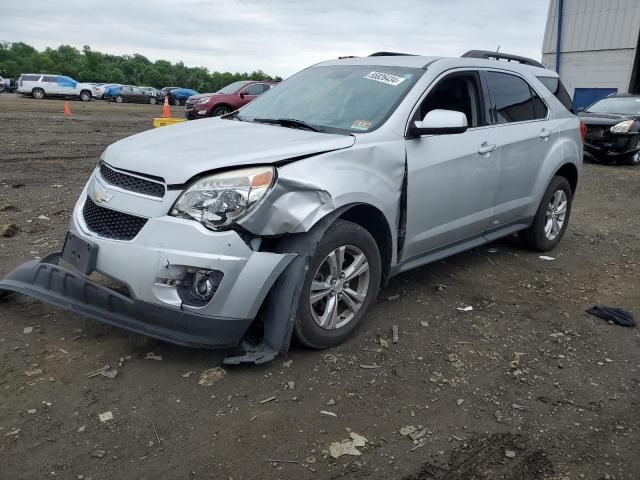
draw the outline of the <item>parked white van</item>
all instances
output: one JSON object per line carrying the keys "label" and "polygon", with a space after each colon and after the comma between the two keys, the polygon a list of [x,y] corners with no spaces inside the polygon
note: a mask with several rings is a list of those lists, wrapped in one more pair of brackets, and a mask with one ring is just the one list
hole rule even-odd
{"label": "parked white van", "polygon": [[69,77],[60,75],[32,74],[23,74],[19,77],[17,91],[25,95],[31,95],[33,98],[40,99],[47,97],[52,97],[79,98],[83,101],[89,101],[96,96],[95,88],[91,84],[81,83]]}

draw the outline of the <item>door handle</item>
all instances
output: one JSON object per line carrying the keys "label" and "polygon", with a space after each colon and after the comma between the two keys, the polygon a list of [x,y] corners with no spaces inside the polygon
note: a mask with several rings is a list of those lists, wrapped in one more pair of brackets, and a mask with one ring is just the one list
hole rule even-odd
{"label": "door handle", "polygon": [[497,148],[496,144],[488,144],[487,142],[483,142],[479,148],[478,151],[479,154],[487,154],[492,152]]}
{"label": "door handle", "polygon": [[543,128],[540,133],[540,138],[547,140],[551,135],[551,131],[547,130],[548,129]]}

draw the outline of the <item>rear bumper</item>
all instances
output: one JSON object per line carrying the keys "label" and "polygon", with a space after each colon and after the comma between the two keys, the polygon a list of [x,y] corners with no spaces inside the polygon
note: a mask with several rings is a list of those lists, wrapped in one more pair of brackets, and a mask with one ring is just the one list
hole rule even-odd
{"label": "rear bumper", "polygon": [[236,346],[251,323],[253,319],[235,319],[202,315],[177,308],[169,308],[131,298],[93,281],[82,275],[56,265],[60,254],[53,254],[40,261],[29,261],[20,266],[0,281],[0,290],[8,290],[27,295],[68,310],[135,332],[180,345],[201,348],[226,348]]}

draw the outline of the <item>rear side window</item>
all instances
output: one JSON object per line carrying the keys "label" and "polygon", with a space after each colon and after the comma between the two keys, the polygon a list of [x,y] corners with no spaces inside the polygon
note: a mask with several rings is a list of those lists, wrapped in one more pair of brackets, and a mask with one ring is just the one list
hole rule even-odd
{"label": "rear side window", "polygon": [[491,71],[487,73],[488,85],[494,100],[495,106],[494,110],[496,118],[496,122],[499,124],[528,121],[546,117],[546,113],[541,117],[536,116],[536,107],[530,86],[521,78],[514,75]]}
{"label": "rear side window", "polygon": [[548,109],[545,103],[535,91],[531,89],[534,105],[534,113],[535,119],[545,119],[548,113]]}
{"label": "rear side window", "polygon": [[22,81],[37,81],[40,79],[40,75],[22,75],[21,78]]}
{"label": "rear side window", "polygon": [[57,77],[55,76],[45,76],[42,78],[42,82],[55,83],[57,82]]}
{"label": "rear side window", "polygon": [[555,77],[545,77],[539,76],[538,79],[563,105],[566,109],[575,114],[576,113],[571,99],[566,89],[563,85],[559,78]]}

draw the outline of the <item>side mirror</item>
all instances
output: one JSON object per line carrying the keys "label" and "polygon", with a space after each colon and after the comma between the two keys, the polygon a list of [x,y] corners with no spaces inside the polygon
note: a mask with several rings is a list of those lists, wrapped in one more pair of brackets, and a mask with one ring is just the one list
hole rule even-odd
{"label": "side mirror", "polygon": [[580,107],[576,109],[576,113],[584,112],[585,111],[585,107]]}
{"label": "side mirror", "polygon": [[241,99],[244,99],[245,95],[245,94],[244,92],[240,92],[239,95]]}
{"label": "side mirror", "polygon": [[467,116],[463,113],[458,111],[437,109],[428,112],[422,121],[415,121],[411,129],[410,133],[417,136],[424,135],[430,135],[457,134],[465,132],[468,127]]}

